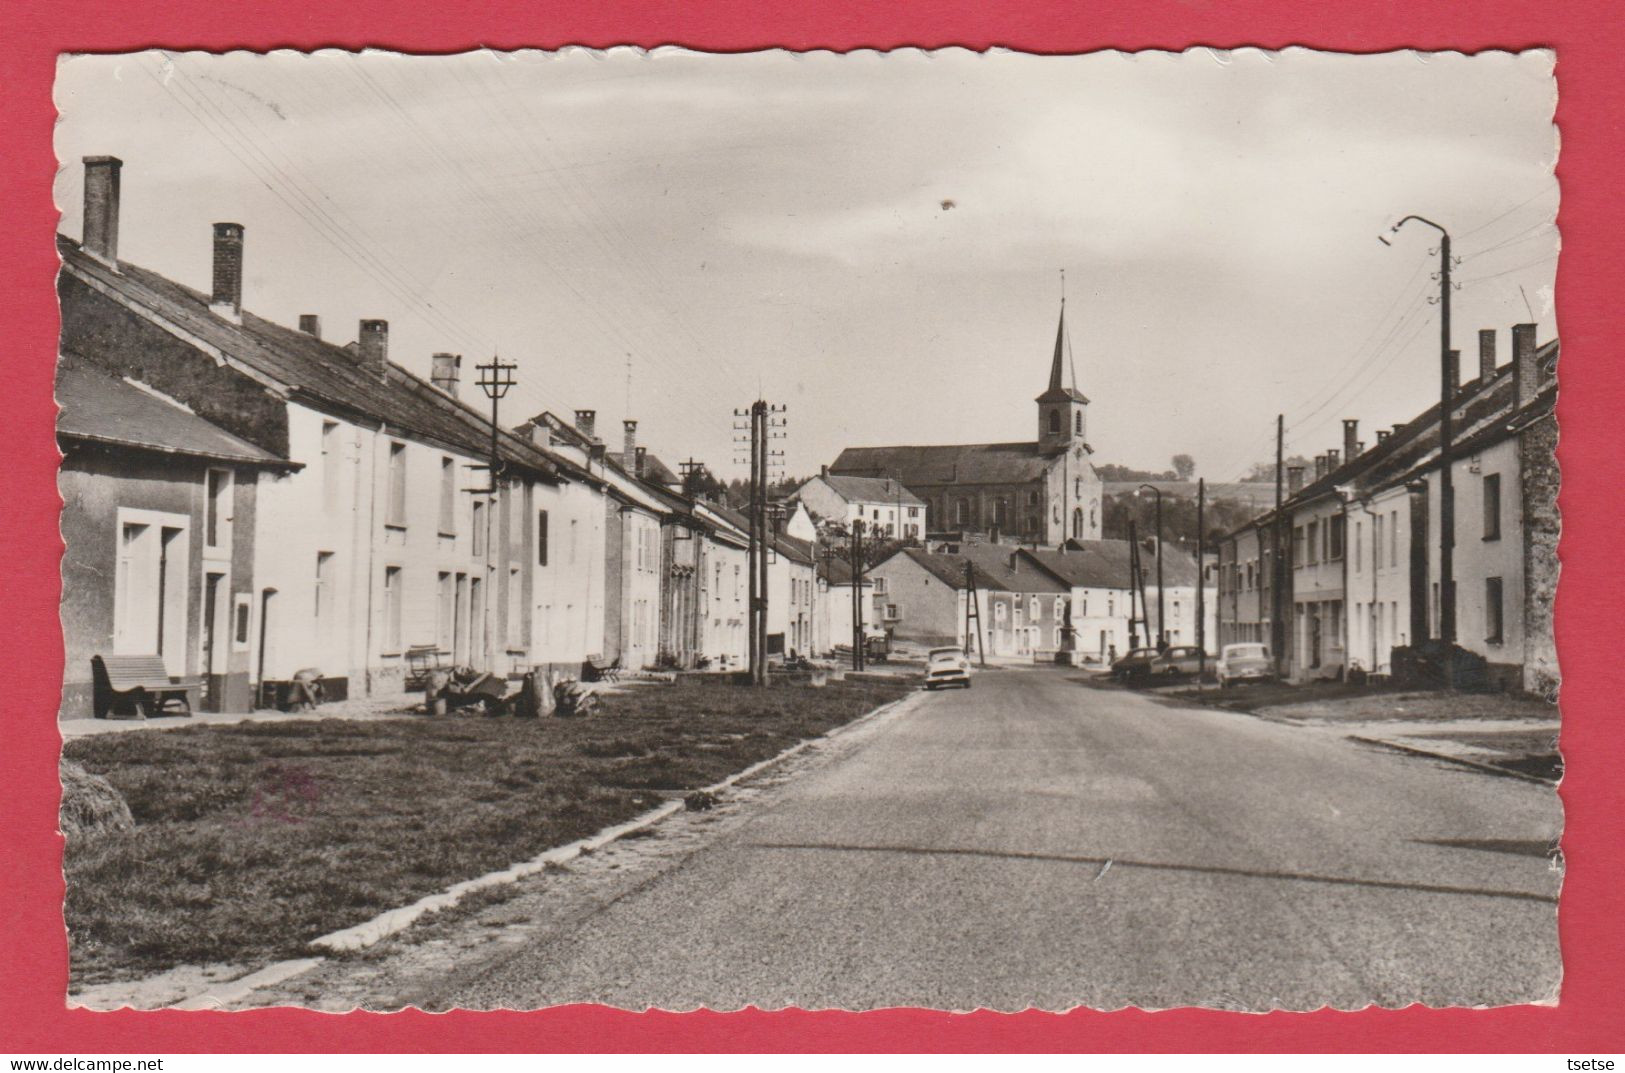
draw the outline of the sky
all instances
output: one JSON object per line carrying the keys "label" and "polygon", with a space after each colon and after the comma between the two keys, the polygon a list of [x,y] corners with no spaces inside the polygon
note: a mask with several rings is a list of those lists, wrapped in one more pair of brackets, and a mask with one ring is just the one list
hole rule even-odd
{"label": "sky", "polygon": [[1395,221],[1414,212],[1449,228],[1455,248],[1454,339],[1469,379],[1477,367],[1477,329],[1496,327],[1504,363],[1514,322],[1537,321],[1541,342],[1555,336],[1556,90],[1552,52],[1343,55],[1298,50],[1037,56],[967,50],[739,55],[620,49],[414,57],[381,52],[169,53],[64,57],[58,68],[57,199],[64,234],[79,237],[83,155],[112,154],[123,160],[120,256],[207,292],[213,221],[245,225],[244,306],[283,324],[316,312],[328,340],[350,341],[362,317],[389,320],[391,358],[426,377],[432,352],[464,354],[464,397],[480,398],[470,367],[496,353],[520,366],[503,421],[595,408],[601,436],[618,445],[622,417],[640,421],[639,439],[670,463],[693,456],[724,478],[739,476],[733,411],[760,397],[786,406],[784,471],[811,474],[846,446],[1031,440],[1063,295],[1077,386],[1090,398],[1088,436],[1096,461],[1159,469],[1186,452],[1209,480],[1230,480],[1273,455],[1275,415],[1285,413],[1288,452],[1312,455],[1341,446],[1341,418],[1360,418],[1363,439],[1438,400],[1437,233]]}

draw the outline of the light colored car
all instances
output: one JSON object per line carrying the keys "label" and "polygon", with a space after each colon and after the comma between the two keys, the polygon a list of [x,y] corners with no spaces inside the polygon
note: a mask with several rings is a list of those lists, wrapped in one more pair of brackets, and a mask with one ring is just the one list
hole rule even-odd
{"label": "light colored car", "polygon": [[1261,643],[1239,643],[1223,646],[1216,668],[1217,679],[1223,689],[1243,681],[1268,681],[1275,677],[1274,665],[1268,646]]}
{"label": "light colored car", "polygon": [[932,648],[927,655],[924,686],[928,690],[949,686],[971,687],[970,664],[962,650],[956,647]]}

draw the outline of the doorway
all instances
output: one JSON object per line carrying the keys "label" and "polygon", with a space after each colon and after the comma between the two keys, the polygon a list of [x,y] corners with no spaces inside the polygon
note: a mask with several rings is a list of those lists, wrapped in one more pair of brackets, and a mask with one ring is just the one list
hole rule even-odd
{"label": "doorway", "polygon": [[206,575],[201,614],[203,679],[202,710],[214,712],[223,711],[225,665],[219,649],[219,624],[223,609],[221,601],[225,574],[209,571]]}

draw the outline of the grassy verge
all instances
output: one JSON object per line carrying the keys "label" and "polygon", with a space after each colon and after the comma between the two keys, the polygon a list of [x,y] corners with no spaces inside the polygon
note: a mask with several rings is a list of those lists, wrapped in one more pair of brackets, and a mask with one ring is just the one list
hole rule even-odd
{"label": "grassy verge", "polygon": [[704,786],[906,693],[912,682],[832,682],[822,690],[783,684],[761,691],[708,680],[686,680],[676,685],[637,689],[605,698],[598,714],[587,720],[450,718],[351,722],[338,720],[243,724],[87,737],[66,743],[64,755],[109,780],[127,799],[136,823],[134,831],[75,840],[65,861],[72,978],[75,986],[193,963],[283,958],[300,954],[310,939],[635,816],[668,795]]}

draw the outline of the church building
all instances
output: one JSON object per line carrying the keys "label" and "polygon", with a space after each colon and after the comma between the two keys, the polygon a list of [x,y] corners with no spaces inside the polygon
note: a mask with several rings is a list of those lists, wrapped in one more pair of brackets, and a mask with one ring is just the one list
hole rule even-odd
{"label": "church building", "polygon": [[958,445],[854,447],[843,450],[829,469],[830,474],[895,479],[927,505],[927,529],[933,533],[970,532],[986,534],[989,539],[1058,546],[1068,539],[1099,540],[1102,526],[1102,483],[1090,460],[1093,451],[1086,440],[1087,400],[1067,371],[1068,342],[1063,299],[1048,385],[1037,398],[1037,436],[1027,441]]}

